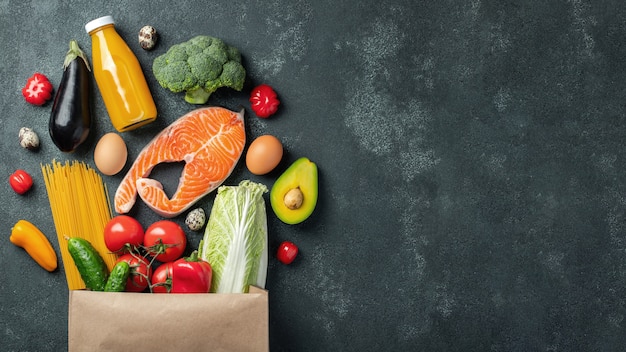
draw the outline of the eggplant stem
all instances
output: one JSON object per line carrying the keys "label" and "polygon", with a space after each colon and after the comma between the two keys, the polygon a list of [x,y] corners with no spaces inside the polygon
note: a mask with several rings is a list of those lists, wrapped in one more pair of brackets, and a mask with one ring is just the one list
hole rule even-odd
{"label": "eggplant stem", "polygon": [[68,67],[71,62],[80,57],[84,62],[88,70],[91,71],[90,67],[89,62],[85,54],[80,48],[76,40],[72,39],[69,44],[69,50],[66,55],[63,66],[64,70]]}

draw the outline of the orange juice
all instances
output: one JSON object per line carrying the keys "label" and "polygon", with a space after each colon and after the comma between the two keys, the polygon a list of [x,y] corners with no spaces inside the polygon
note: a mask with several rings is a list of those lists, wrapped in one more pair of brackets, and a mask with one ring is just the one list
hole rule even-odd
{"label": "orange juice", "polygon": [[157,115],[156,107],[138,59],[115,29],[113,17],[105,15],[86,24],[85,29],[92,39],[92,62],[94,76],[111,121],[115,129],[120,132],[129,131],[154,121]]}

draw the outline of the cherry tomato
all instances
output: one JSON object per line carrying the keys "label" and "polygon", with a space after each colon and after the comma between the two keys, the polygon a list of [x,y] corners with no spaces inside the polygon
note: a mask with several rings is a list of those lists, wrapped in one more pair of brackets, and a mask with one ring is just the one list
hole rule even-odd
{"label": "cherry tomato", "polygon": [[125,292],[143,292],[148,286],[149,281],[148,281],[152,274],[152,270],[147,259],[136,253],[126,253],[118,258],[117,262],[124,261],[128,263],[131,269],[129,278],[128,279]]}
{"label": "cherry tomato", "polygon": [[151,278],[151,282],[152,286],[151,288],[153,293],[169,293],[171,289],[172,285],[172,270],[173,262],[168,262],[158,266],[154,271]]}
{"label": "cherry tomato", "polygon": [[104,232],[104,239],[106,247],[112,252],[128,251],[130,249],[137,248],[143,244],[144,234],[144,230],[141,224],[135,219],[126,215],[119,215],[114,217],[105,225]]}
{"label": "cherry tomato", "polygon": [[146,229],[144,237],[144,245],[149,254],[157,260],[161,262],[171,262],[181,257],[186,247],[187,239],[183,229],[176,223],[170,220],[161,220],[152,224]]}
{"label": "cherry tomato", "polygon": [[9,176],[9,182],[13,190],[20,195],[25,193],[32,187],[33,183],[32,177],[24,170],[19,169]]}
{"label": "cherry tomato", "polygon": [[289,241],[285,241],[280,244],[277,253],[277,259],[284,264],[291,264],[297,256],[298,252],[298,247],[293,243]]}
{"label": "cherry tomato", "polygon": [[263,118],[267,118],[276,112],[280,103],[276,93],[271,86],[265,84],[261,84],[253,89],[250,96],[249,100],[251,104],[252,109],[258,117]]}

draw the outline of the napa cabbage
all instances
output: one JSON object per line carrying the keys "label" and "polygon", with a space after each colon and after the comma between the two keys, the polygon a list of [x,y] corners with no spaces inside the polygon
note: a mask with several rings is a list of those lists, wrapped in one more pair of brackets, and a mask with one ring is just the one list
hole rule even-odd
{"label": "napa cabbage", "polygon": [[220,293],[247,293],[250,284],[264,289],[267,274],[268,256],[268,241],[266,208],[263,196],[268,190],[265,185],[248,180],[240,181],[239,186],[219,186],[199,250],[201,258],[211,264],[213,273],[211,292]]}

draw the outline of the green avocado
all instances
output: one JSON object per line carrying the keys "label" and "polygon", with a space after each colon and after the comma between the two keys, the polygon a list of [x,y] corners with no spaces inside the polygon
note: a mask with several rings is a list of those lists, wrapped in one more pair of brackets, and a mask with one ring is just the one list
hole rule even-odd
{"label": "green avocado", "polygon": [[270,192],[270,201],[273,211],[280,220],[288,224],[297,224],[302,222],[308,218],[314,210],[318,199],[318,176],[317,165],[304,156],[295,161],[275,182]]}

